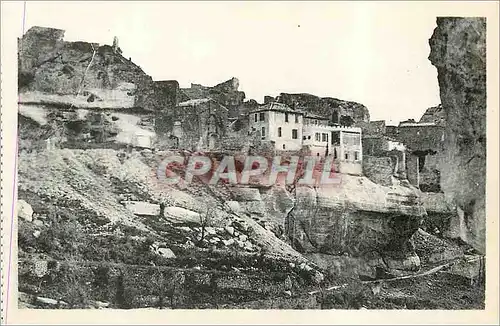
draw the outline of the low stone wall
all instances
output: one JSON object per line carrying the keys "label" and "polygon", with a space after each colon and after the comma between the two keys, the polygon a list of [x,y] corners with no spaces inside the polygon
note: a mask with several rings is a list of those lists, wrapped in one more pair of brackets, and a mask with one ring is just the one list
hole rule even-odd
{"label": "low stone wall", "polygon": [[[285,289],[285,280],[290,276],[286,273],[276,273],[272,275],[248,275],[242,273],[154,266],[145,266],[105,263],[106,262],[71,262],[51,260],[20,260],[19,265],[19,291],[32,295],[61,300],[66,303],[68,307],[83,308],[96,301],[108,303],[111,307],[128,309],[150,307],[192,308],[204,306],[208,308],[215,308],[220,304],[224,304],[265,299],[282,293]],[[292,274],[291,279],[293,284],[298,285],[297,281]]]}

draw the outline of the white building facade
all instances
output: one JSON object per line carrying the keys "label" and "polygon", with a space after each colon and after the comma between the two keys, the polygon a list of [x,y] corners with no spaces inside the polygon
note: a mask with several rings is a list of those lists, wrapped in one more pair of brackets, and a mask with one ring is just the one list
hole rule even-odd
{"label": "white building facade", "polygon": [[279,151],[291,151],[300,150],[306,145],[309,149],[310,155],[323,157],[332,155],[346,173],[361,174],[362,152],[362,145],[361,128],[336,125],[329,125],[329,119],[321,116],[294,110],[283,104],[279,103],[269,103],[249,113],[249,117],[250,121],[249,125],[251,130],[260,132],[262,141],[267,141],[274,142],[275,149]]}
{"label": "white building facade", "polygon": [[300,150],[302,146],[303,120],[304,116],[302,112],[296,111],[281,103],[269,103],[249,113],[249,123],[250,129],[260,133],[262,141],[272,141],[276,150],[287,151],[293,151]]}

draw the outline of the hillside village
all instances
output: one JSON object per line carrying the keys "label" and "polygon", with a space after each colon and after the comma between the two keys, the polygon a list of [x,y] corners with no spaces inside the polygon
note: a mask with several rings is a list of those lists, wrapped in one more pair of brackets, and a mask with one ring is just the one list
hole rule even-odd
{"label": "hillside village", "polygon": [[[232,151],[243,153],[251,148],[264,148],[276,153],[288,153],[299,152],[303,155],[334,156],[338,172],[366,176],[382,183],[390,183],[391,174],[406,178],[414,185],[439,193],[439,173],[434,157],[442,148],[444,133],[443,113],[439,106],[428,110],[419,122],[404,121],[397,126],[385,126],[385,121],[370,121],[368,109],[361,104],[306,94],[281,94],[275,97],[266,96],[263,104],[245,98],[245,93],[239,90],[239,81],[234,78],[213,87],[192,84],[190,88],[179,88],[178,81],[154,81],[133,62],[124,58],[116,37],[112,46],[63,41],[64,31],[33,26],[20,41],[21,57],[19,110],[22,117],[37,121],[50,130],[53,135],[37,139],[47,148],[105,148],[111,146],[129,146],[139,149],[182,149],[194,151]],[[89,64],[85,77],[76,74],[76,68],[64,62],[71,62],[73,55],[82,67]],[[50,120],[51,108],[56,108],[58,117],[47,125],[43,123]],[[43,108],[33,107],[43,103]],[[34,75],[29,69],[36,69]]]}
{"label": "hillside village", "polygon": [[[150,306],[200,307],[207,304],[215,286],[225,301],[216,304],[232,306],[237,302],[263,302],[276,295],[286,301],[293,296],[295,304],[314,306],[309,295],[302,301],[304,292],[327,282],[343,280],[354,275],[365,280],[399,277],[477,254],[476,249],[451,239],[461,238],[460,212],[441,190],[441,159],[444,154],[446,117],[441,105],[427,109],[419,121],[403,121],[396,126],[385,125],[385,121],[371,121],[368,108],[359,103],[308,94],[281,94],[265,97],[263,104],[246,97],[235,77],[214,86],[193,85],[182,89],[176,80],[155,81],[121,50],[118,37],[109,45],[64,41],[64,30],[32,26],[19,41],[19,126],[20,288],[23,305],[59,306],[108,305],[128,308]],[[305,155],[334,158],[336,171],[343,176],[339,189],[238,187],[200,185],[190,188],[159,188],[153,174],[162,155],[173,151],[188,153],[204,152],[236,155]],[[69,286],[68,270],[78,275],[78,284],[92,280],[92,288],[62,289],[56,279]],[[153,275],[166,284],[165,293],[158,293],[136,279]],[[457,264],[447,275],[463,278],[470,265]],[[181,289],[170,289],[163,278],[180,280]],[[150,266],[168,266],[165,270],[149,270]],[[69,262],[75,258],[86,263],[81,266]],[[202,294],[194,295],[199,286],[206,287]],[[57,296],[55,303],[42,298]],[[107,281],[96,281],[98,272]],[[169,296],[173,301],[168,303],[162,299]]]}

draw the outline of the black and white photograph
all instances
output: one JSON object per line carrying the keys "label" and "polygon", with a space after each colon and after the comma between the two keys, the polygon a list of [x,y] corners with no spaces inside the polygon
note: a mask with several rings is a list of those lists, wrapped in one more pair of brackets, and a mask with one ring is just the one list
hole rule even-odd
{"label": "black and white photograph", "polygon": [[[1,197],[12,197],[13,209],[3,207],[2,218],[12,219],[12,241],[2,241],[4,258],[14,298],[5,309],[30,310],[209,310],[485,310],[487,275],[487,216],[498,221],[498,210],[487,214],[486,182],[498,188],[498,173],[487,179],[488,114],[498,115],[498,107],[487,107],[487,62],[490,22],[485,16],[452,14],[454,2],[448,2],[449,16],[428,2],[403,3],[281,2],[136,2],[21,1],[9,3],[12,12],[19,16],[15,35],[17,62],[16,104],[1,110],[13,112],[15,133],[15,195],[4,186]],[[498,1],[489,6],[498,12]]]}

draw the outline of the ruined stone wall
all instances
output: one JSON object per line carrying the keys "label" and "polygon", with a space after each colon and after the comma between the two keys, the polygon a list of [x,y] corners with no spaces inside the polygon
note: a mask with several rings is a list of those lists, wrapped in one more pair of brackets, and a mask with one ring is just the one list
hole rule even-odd
{"label": "ruined stone wall", "polygon": [[439,105],[434,107],[428,108],[419,121],[419,123],[426,123],[433,122],[437,124],[438,125],[442,125],[444,126],[446,122],[445,119],[445,113],[441,104]]}
{"label": "ruined stone wall", "polygon": [[422,191],[427,192],[441,192],[440,181],[440,174],[441,162],[442,156],[437,153],[434,154],[429,154],[422,157],[421,156],[421,160],[424,160],[423,167],[419,172],[420,176],[419,181],[419,187]]}
{"label": "ruined stone wall", "polygon": [[381,120],[383,121],[369,121],[371,122],[360,121],[356,123],[356,126],[361,128],[363,133],[363,135],[385,135],[386,133],[386,128],[385,121]]}
{"label": "ruined stone wall", "polygon": [[122,146],[153,147],[156,140],[156,135],[154,131],[154,116],[150,113],[126,113],[122,111],[77,109],[69,111],[61,111],[58,107],[46,106],[36,104],[28,105],[20,104],[18,113],[19,135],[19,148],[31,151],[49,149],[48,142],[52,143],[57,148],[118,148]]}
{"label": "ruined stone wall", "polygon": [[181,90],[184,95],[184,100],[191,99],[196,99],[211,98],[219,103],[229,109],[229,117],[236,117],[240,114],[240,110],[244,104],[245,94],[244,92],[238,90],[239,86],[239,82],[237,78],[233,78],[212,87],[195,84],[191,84],[191,88],[183,88]]}
{"label": "ruined stone wall", "polygon": [[177,107],[166,110],[157,117],[155,128],[164,145],[166,145],[166,141],[174,131],[174,123],[179,122],[180,135],[176,135],[179,139],[179,148],[192,150],[214,148],[220,147],[220,144],[226,136],[228,123],[228,111],[215,102],[209,102],[193,106]]}
{"label": "ruined stone wall", "polygon": [[386,186],[391,186],[392,182],[391,178],[394,173],[395,164],[391,158],[387,157],[376,157],[366,155],[363,159],[363,172],[366,177],[375,183],[380,184]]}
{"label": "ruined stone wall", "polygon": [[362,137],[363,156],[367,155],[376,156],[383,156],[386,152],[388,148],[387,140],[385,138],[381,137]]}
{"label": "ruined stone wall", "polygon": [[424,151],[429,150],[438,151],[443,149],[444,139],[444,127],[440,126],[399,126],[398,129],[397,134],[393,136],[396,140],[403,143],[408,146],[411,150],[415,150]]}
{"label": "ruined stone wall", "polygon": [[429,42],[431,49],[429,60],[437,68],[441,102],[446,115],[445,146],[445,156],[441,165],[441,186],[445,194],[453,198],[458,207],[463,213],[462,217],[465,227],[461,238],[470,243],[477,249],[484,252],[485,248],[485,226],[486,132],[486,18],[478,18],[439,17],[437,21],[437,25]]}
{"label": "ruined stone wall", "polygon": [[406,164],[407,178],[410,183],[411,184],[418,187],[419,183],[420,176],[419,173],[419,157],[415,155],[410,154],[406,156]]}
{"label": "ruined stone wall", "polygon": [[156,108],[159,110],[165,110],[174,107],[179,104],[180,96],[180,92],[179,83],[174,80],[168,80],[166,81],[154,81],[151,87],[146,90],[147,92],[144,101],[144,106],[147,107]]}

